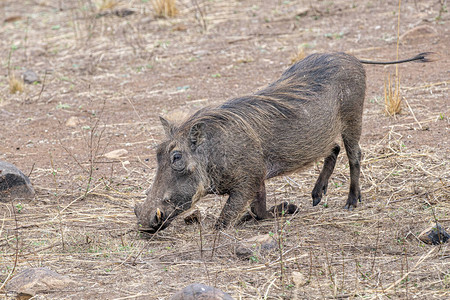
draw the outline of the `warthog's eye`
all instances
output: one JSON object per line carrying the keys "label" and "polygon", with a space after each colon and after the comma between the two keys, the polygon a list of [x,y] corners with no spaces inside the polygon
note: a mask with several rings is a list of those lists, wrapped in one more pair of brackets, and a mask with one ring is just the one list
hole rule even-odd
{"label": "warthog's eye", "polygon": [[183,159],[182,153],[179,151],[174,151],[171,155],[171,160],[172,168],[177,171],[183,171],[185,168],[185,163]]}
{"label": "warthog's eye", "polygon": [[182,158],[182,153],[177,151],[173,153],[172,158],[172,163],[174,163]]}

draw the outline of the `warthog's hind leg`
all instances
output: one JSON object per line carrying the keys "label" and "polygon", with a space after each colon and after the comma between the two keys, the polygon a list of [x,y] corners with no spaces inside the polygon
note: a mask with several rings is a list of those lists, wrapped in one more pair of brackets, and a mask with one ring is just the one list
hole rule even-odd
{"label": "warthog's hind leg", "polygon": [[321,172],[317,180],[312,192],[313,206],[315,206],[320,203],[322,197],[327,191],[328,181],[330,177],[334,170],[337,158],[340,151],[340,146],[336,144],[333,148],[331,154],[325,158],[323,167]]}
{"label": "warthog's hind leg", "polygon": [[343,208],[350,210],[357,206],[357,201],[361,202],[361,194],[359,182],[360,176],[360,170],[361,150],[359,144],[359,134],[351,134],[347,135],[343,134],[343,139],[349,162],[350,168],[350,188],[346,204]]}

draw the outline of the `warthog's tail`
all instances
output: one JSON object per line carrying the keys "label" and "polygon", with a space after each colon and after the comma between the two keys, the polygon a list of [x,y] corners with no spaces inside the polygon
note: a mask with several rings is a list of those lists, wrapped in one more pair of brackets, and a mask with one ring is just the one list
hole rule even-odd
{"label": "warthog's tail", "polygon": [[366,60],[360,60],[358,61],[364,64],[376,64],[380,65],[397,64],[414,61],[419,62],[426,63],[424,62],[429,62],[437,60],[437,57],[432,57],[436,54],[433,52],[425,52],[417,55],[411,58],[402,60],[393,61],[381,62]]}

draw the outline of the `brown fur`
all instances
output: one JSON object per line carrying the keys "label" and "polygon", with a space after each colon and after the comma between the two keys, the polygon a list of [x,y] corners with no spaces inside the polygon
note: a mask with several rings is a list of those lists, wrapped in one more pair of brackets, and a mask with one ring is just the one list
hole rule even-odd
{"label": "brown fur", "polygon": [[[179,126],[175,126],[161,119],[168,139],[159,145],[157,154],[158,168],[154,183],[144,204],[136,206],[135,211],[143,230],[154,232],[167,226],[173,218],[207,193],[228,194],[228,199],[217,222],[219,228],[236,222],[249,205],[257,220],[269,217],[277,208],[266,211],[264,180],[297,171],[324,157],[325,164],[312,193],[314,206],[318,204],[327,188],[328,180],[333,170],[340,149],[336,142],[342,137],[350,163],[351,182],[346,208],[355,207],[360,199],[359,172],[360,149],[359,144],[365,88],[365,72],[360,62],[352,56],[341,53],[327,54],[314,54],[295,64],[282,74],[281,78],[255,94],[230,100],[219,106],[201,109]],[[296,207],[291,205],[278,208],[293,211]],[[156,216],[157,207],[162,213],[162,218]]]}

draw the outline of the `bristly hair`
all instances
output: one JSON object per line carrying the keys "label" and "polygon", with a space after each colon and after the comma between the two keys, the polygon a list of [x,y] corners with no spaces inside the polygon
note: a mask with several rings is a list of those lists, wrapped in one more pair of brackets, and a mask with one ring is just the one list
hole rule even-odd
{"label": "bristly hair", "polygon": [[[199,110],[181,125],[177,130],[183,132],[191,127],[196,123],[204,122],[212,126],[227,130],[230,123],[235,124],[247,132],[247,134],[257,136],[254,128],[258,128],[258,130],[267,130],[271,123],[270,119],[294,117],[299,104],[317,100],[317,95],[323,91],[324,87],[336,73],[339,66],[336,62],[336,54],[325,55],[313,54],[306,60],[298,61],[285,71],[279,79],[261,90],[251,95],[229,100],[223,104],[216,107],[209,107]],[[348,56],[342,53],[341,59]]]}

